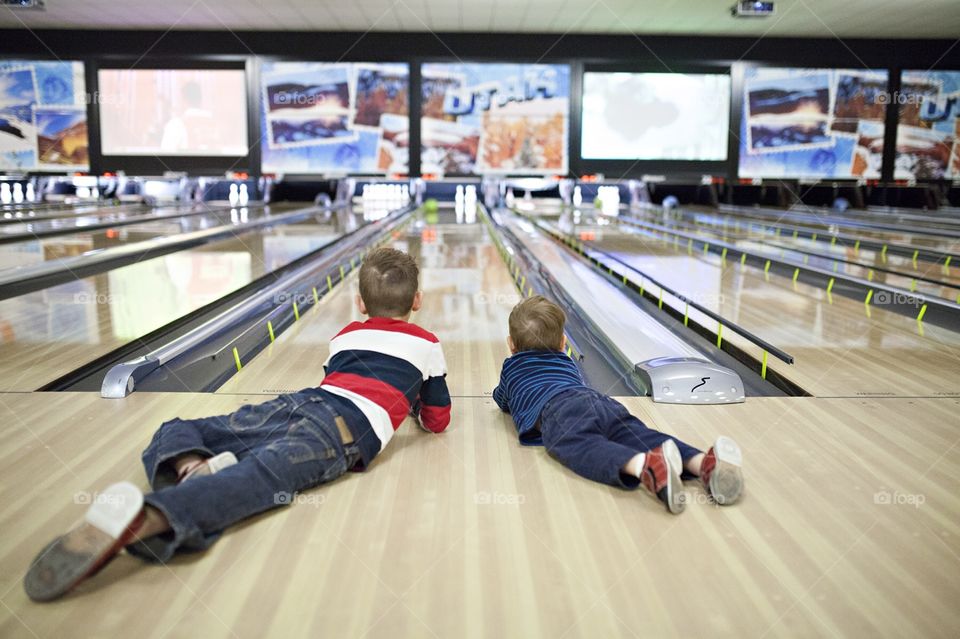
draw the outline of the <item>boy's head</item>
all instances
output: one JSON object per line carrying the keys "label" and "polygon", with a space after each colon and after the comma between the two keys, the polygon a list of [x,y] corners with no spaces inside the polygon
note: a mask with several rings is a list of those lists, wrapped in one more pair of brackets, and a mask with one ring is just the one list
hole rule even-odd
{"label": "boy's head", "polygon": [[372,317],[405,318],[413,311],[419,310],[421,302],[421,293],[418,289],[418,280],[419,270],[413,258],[407,253],[389,248],[377,248],[365,256],[359,274],[359,295],[357,299],[359,311]]}
{"label": "boy's head", "polygon": [[563,310],[557,305],[540,295],[535,295],[522,301],[514,307],[509,317],[509,345],[512,352],[531,350],[551,351],[563,349],[565,343],[564,328],[566,316]]}

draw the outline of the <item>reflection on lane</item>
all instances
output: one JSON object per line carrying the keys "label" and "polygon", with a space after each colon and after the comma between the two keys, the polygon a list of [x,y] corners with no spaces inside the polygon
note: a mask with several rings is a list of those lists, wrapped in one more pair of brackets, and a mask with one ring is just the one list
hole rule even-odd
{"label": "reflection on lane", "polygon": [[324,223],[312,222],[281,226],[166,255],[0,302],[0,390],[33,390],[69,371],[247,284],[252,280],[278,268],[354,229],[361,223],[362,215],[343,211]]}

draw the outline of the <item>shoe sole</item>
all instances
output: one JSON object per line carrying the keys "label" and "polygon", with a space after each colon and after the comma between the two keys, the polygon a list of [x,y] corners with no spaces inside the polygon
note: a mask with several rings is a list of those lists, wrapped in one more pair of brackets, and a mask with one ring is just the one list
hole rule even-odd
{"label": "shoe sole", "polygon": [[225,469],[238,463],[238,461],[234,453],[228,451],[207,459],[184,476],[178,483],[182,483],[192,478],[215,474]]}
{"label": "shoe sole", "polygon": [[143,508],[143,496],[140,490],[132,484],[124,482],[112,485],[97,495],[93,504],[89,507],[81,525],[48,544],[32,563],[24,579],[24,588],[29,597],[36,601],[49,601],[61,597],[82,581],[96,572],[118,553],[124,543],[124,533],[140,514]]}
{"label": "shoe sole", "polygon": [[729,437],[721,436],[716,441],[713,448],[716,459],[716,465],[711,476],[709,484],[710,493],[716,503],[721,506],[730,505],[739,500],[743,489],[742,468],[742,451],[736,442]]}
{"label": "shoe sole", "polygon": [[667,507],[670,512],[674,514],[679,514],[684,511],[686,504],[686,498],[681,481],[682,465],[682,459],[678,448],[673,440],[666,440],[662,446],[664,457],[668,467],[667,498]]}

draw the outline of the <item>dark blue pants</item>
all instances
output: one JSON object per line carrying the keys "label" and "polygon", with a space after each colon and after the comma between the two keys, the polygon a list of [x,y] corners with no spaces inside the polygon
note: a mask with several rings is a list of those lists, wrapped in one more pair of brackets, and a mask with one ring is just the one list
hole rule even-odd
{"label": "dark blue pants", "polygon": [[[161,425],[142,456],[147,475],[154,492],[145,496],[145,503],[162,511],[173,530],[127,547],[131,553],[150,561],[166,561],[178,550],[201,550],[210,546],[228,526],[271,508],[292,503],[297,492],[337,478],[358,462],[361,456],[355,444],[344,446],[335,422],[337,414],[324,400],[324,390],[308,389],[256,405],[245,405],[232,414],[189,420],[174,419]],[[197,453],[207,457],[229,451],[236,455],[238,463],[212,475],[198,476],[178,485],[172,459],[186,453]]]}
{"label": "dark blue pants", "polygon": [[548,452],[566,466],[580,475],[592,480],[624,488],[637,488],[640,479],[620,473],[622,466],[639,453],[655,449],[668,439],[674,439],[684,461],[702,452],[676,438],[649,428],[617,401],[590,388],[579,388],[563,391],[549,400],[541,412],[540,424],[544,445]]}

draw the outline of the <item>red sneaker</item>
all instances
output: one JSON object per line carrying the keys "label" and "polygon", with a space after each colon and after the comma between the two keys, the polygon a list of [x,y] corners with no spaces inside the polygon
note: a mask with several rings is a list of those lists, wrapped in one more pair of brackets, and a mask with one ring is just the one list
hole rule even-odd
{"label": "red sneaker", "polygon": [[741,496],[743,487],[742,468],[742,453],[736,442],[729,437],[721,436],[707,452],[702,463],[700,477],[708,493],[718,505],[730,505],[736,502]]}
{"label": "red sneaker", "polygon": [[118,554],[124,547],[137,539],[137,533],[146,517],[142,492],[131,483],[121,482],[110,486],[96,496],[86,513],[82,524],[56,539],[43,549],[34,560],[24,578],[24,588],[29,597],[36,601],[49,601],[64,595],[81,582],[96,573]]}
{"label": "red sneaker", "polygon": [[667,440],[659,447],[646,453],[645,461],[641,474],[641,482],[650,492],[663,502],[669,511],[674,514],[682,513],[686,504],[686,500],[680,477],[682,469],[682,462],[678,448],[673,440]]}

